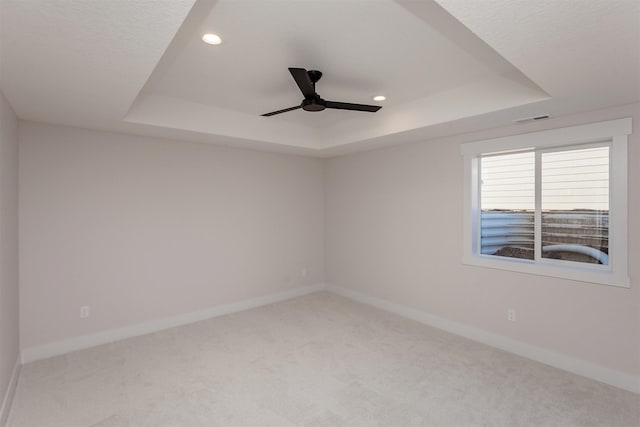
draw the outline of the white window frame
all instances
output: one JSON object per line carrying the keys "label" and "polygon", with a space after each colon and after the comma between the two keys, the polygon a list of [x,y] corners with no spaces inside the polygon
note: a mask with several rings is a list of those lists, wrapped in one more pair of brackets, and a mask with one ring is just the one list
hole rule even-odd
{"label": "white window frame", "polygon": [[[628,171],[627,149],[628,137],[632,131],[632,118],[620,119],[517,135],[462,144],[461,149],[464,161],[463,263],[475,266],[513,271],[580,281],[629,288],[631,283],[628,274]],[[479,160],[482,155],[513,151],[536,150],[536,156],[540,156],[540,152],[564,147],[568,149],[595,143],[608,143],[610,147],[610,161],[609,258],[609,266],[572,262],[552,262],[485,255],[480,254]],[[540,194],[536,194],[536,215],[539,215]],[[540,180],[540,171],[536,170],[536,181]],[[541,188],[538,181],[535,188]]]}

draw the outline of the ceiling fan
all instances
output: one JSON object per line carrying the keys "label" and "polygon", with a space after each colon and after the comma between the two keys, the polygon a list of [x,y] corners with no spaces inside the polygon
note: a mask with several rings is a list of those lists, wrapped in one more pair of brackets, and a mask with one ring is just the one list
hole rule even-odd
{"label": "ceiling fan", "polygon": [[303,110],[313,112],[321,111],[327,108],[332,109],[337,109],[370,112],[375,112],[379,110],[381,106],[358,104],[341,102],[327,101],[321,98],[315,90],[315,84],[319,81],[322,76],[322,72],[315,70],[308,70],[301,68],[288,68],[291,74],[296,82],[304,97],[300,105],[271,112],[261,115],[264,116],[271,116],[302,108]]}

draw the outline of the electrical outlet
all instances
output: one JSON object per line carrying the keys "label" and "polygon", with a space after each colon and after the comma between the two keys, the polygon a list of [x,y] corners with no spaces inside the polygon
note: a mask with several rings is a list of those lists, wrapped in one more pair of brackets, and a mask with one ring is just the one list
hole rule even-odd
{"label": "electrical outlet", "polygon": [[90,314],[90,307],[88,306],[81,306],[80,309],[80,318],[88,318]]}
{"label": "electrical outlet", "polygon": [[507,320],[514,322],[518,321],[517,320],[516,315],[516,310],[511,308],[507,310]]}

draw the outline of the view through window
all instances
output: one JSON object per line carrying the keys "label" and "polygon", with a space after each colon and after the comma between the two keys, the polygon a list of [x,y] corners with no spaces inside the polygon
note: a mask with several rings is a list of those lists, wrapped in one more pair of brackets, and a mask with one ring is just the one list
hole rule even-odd
{"label": "view through window", "polygon": [[[584,148],[563,148],[537,152],[529,151],[483,156],[480,160],[480,254],[535,260],[539,259],[591,263],[609,265],[609,145],[601,145]],[[536,239],[536,205],[539,210],[539,235]],[[538,184],[540,188],[536,193],[536,169],[539,174]]]}

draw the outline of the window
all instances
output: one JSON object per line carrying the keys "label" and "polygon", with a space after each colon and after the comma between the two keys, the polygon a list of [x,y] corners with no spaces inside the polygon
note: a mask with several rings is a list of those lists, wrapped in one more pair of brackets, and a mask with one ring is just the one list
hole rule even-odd
{"label": "window", "polygon": [[462,149],[465,161],[464,263],[469,264],[625,287],[629,287],[627,249],[627,137],[631,132],[631,118],[463,144]]}

